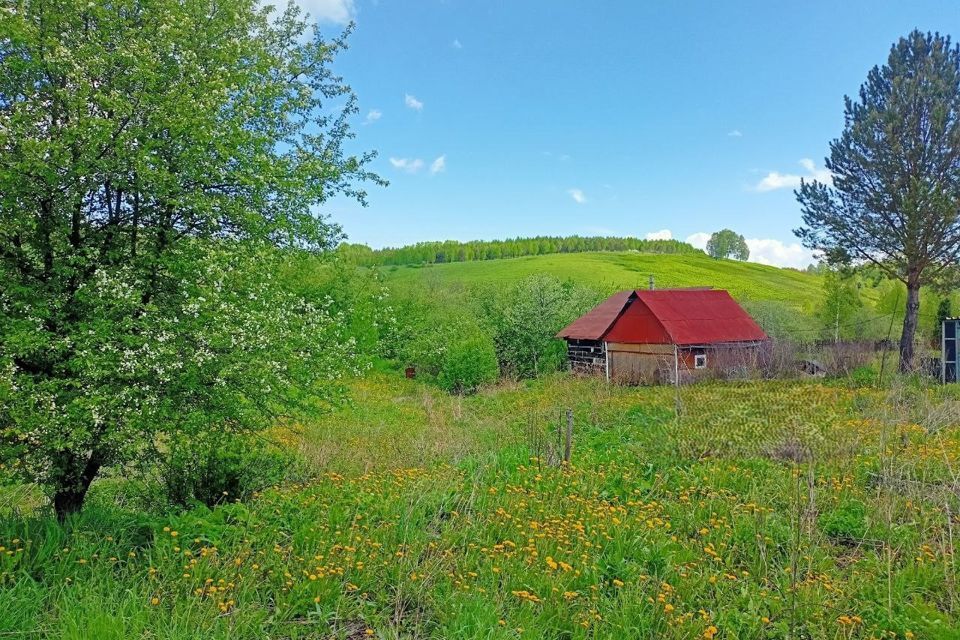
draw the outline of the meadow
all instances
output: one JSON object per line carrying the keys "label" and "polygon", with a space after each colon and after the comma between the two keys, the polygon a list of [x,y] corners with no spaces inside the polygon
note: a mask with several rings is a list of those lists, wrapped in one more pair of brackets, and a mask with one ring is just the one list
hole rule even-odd
{"label": "meadow", "polygon": [[538,273],[548,273],[558,278],[592,286],[610,292],[632,288],[647,288],[652,274],[658,288],[705,286],[727,289],[736,299],[783,303],[796,312],[811,313],[822,296],[822,278],[803,272],[732,260],[716,260],[702,253],[666,254],[628,252],[595,252],[546,255],[484,261],[424,265],[383,267],[388,282],[399,290],[427,285],[460,286],[493,282],[509,284]]}
{"label": "meadow", "polygon": [[[85,510],[67,528],[29,513],[0,520],[0,637],[76,638],[955,638],[960,631],[952,539],[958,527],[956,469],[960,448],[955,391],[905,383],[880,391],[841,382],[779,381],[709,383],[683,388],[623,388],[559,373],[526,383],[504,382],[468,397],[453,396],[385,369],[352,382],[350,405],[310,421],[279,426],[254,445],[294,452],[297,472],[248,499],[182,511],[152,510],[140,504],[146,480],[114,475],[95,484]],[[571,465],[560,462],[558,432],[565,409],[574,411],[574,445]]]}
{"label": "meadow", "polygon": [[[803,215],[796,237],[816,254],[853,263],[816,265],[806,272],[747,263],[747,240],[728,228],[710,238],[712,258],[680,241],[546,236],[468,242],[440,241],[379,250],[346,242],[338,215],[375,205],[350,228],[382,226],[371,238],[456,233],[471,195],[508,194],[512,180],[530,197],[529,159],[510,151],[510,91],[493,83],[492,157],[519,162],[485,176],[457,160],[457,128],[441,124],[456,102],[418,81],[404,97],[406,121],[377,90],[361,99],[350,87],[378,81],[367,73],[348,80],[338,74],[355,28],[353,1],[279,7],[243,0],[6,3],[0,35],[0,640],[600,639],[604,638],[845,640],[960,639],[960,596],[954,551],[960,518],[960,388],[895,374],[884,346],[904,327],[900,371],[932,371],[944,324],[960,305],[953,278],[960,263],[960,50],[945,36],[913,31],[846,104],[843,135],[831,144],[825,174],[809,159],[795,195]],[[673,387],[623,387],[573,375],[558,331],[618,290],[648,286],[726,288],[774,341],[755,372],[739,365],[700,372],[738,377]],[[606,226],[655,228],[636,205],[568,190],[579,209],[546,182],[545,201],[531,208],[508,196],[483,227],[509,233],[517,214],[550,230],[575,210]],[[711,162],[702,187],[741,191],[750,166],[771,167],[754,190],[792,186],[797,178],[760,157],[730,156],[727,188]],[[493,28],[497,52],[542,52],[527,79],[568,77],[571,65],[549,66],[552,52]],[[627,191],[646,197],[670,183],[644,184],[641,162],[596,146],[596,153],[642,179]],[[435,178],[415,217],[380,190],[393,182],[409,197],[429,182]],[[363,6],[361,47],[390,45],[376,34],[375,2]],[[632,73],[679,56],[654,46],[630,60]],[[687,306],[682,321],[722,327],[733,317]],[[418,137],[407,158],[381,134],[392,126]],[[388,32],[427,46],[413,21],[383,23]],[[591,43],[559,38],[556,51],[582,58]],[[468,63],[480,47],[417,59]],[[370,52],[369,72],[402,56]],[[640,131],[629,109],[620,109],[624,131]],[[693,88],[698,73],[663,74]],[[714,223],[750,226],[750,215],[722,219]],[[480,67],[470,81],[504,80]],[[396,80],[427,67],[407,64]],[[832,378],[801,379],[800,368]],[[702,217],[680,226],[701,229]]]}

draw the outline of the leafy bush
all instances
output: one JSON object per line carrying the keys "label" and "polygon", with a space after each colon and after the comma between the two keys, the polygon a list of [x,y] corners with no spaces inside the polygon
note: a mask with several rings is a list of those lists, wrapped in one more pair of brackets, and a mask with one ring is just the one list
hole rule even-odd
{"label": "leafy bush", "polygon": [[566,359],[566,347],[564,342],[555,338],[556,333],[576,318],[594,306],[603,296],[588,288],[547,275],[539,274],[527,277],[506,290],[482,292],[474,297],[481,301],[479,313],[484,318],[495,343],[498,360],[506,374],[524,378],[535,377],[562,368]]}
{"label": "leafy bush", "polygon": [[293,460],[291,455],[272,446],[257,442],[252,442],[250,438],[227,437],[199,443],[195,441],[174,447],[163,467],[162,481],[167,500],[173,505],[184,506],[199,502],[211,507],[223,501],[248,499],[253,493],[280,482],[285,478]]}
{"label": "leafy bush", "polygon": [[495,350],[492,342],[488,337],[478,335],[453,346],[446,352],[441,370],[437,379],[439,386],[453,393],[469,393],[475,391],[480,385],[496,381],[499,374],[499,369]]}
{"label": "leafy bush", "polygon": [[745,300],[741,304],[769,336],[779,340],[787,340],[808,339],[818,329],[818,324],[808,314],[800,314],[787,302],[768,300]]}
{"label": "leafy bush", "polygon": [[878,374],[877,370],[870,366],[859,366],[850,373],[849,378],[851,385],[857,388],[874,386],[878,378]]}
{"label": "leafy bush", "polygon": [[820,520],[821,528],[826,535],[832,538],[843,541],[862,540],[865,536],[867,531],[866,514],[866,507],[862,502],[851,500],[839,504],[837,508],[822,515]]}

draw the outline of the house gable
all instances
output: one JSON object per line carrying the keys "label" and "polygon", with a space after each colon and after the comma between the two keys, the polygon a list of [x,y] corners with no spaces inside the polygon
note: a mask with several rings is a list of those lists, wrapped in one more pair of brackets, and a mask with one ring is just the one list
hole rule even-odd
{"label": "house gable", "polygon": [[638,297],[634,297],[605,334],[602,338],[608,342],[631,344],[673,344],[672,338],[664,326],[648,306]]}

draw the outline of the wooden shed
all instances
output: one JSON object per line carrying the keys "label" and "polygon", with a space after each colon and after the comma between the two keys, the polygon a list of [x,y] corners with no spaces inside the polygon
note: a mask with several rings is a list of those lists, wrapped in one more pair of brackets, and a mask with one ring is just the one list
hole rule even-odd
{"label": "wooden shed", "polygon": [[558,333],[557,337],[566,340],[571,367],[575,370],[601,373],[609,380],[638,384],[676,381],[710,372],[745,370],[757,365],[769,338],[744,309],[725,290],[703,289],[664,289],[660,290],[628,290],[615,294]]}

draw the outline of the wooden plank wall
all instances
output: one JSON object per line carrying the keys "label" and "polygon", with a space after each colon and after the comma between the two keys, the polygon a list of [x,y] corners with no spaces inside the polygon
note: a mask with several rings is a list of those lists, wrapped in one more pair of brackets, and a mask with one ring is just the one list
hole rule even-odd
{"label": "wooden plank wall", "polygon": [[615,381],[630,384],[652,384],[663,381],[665,377],[669,380],[673,376],[674,349],[673,345],[608,343],[607,347],[610,359],[610,378]]}

